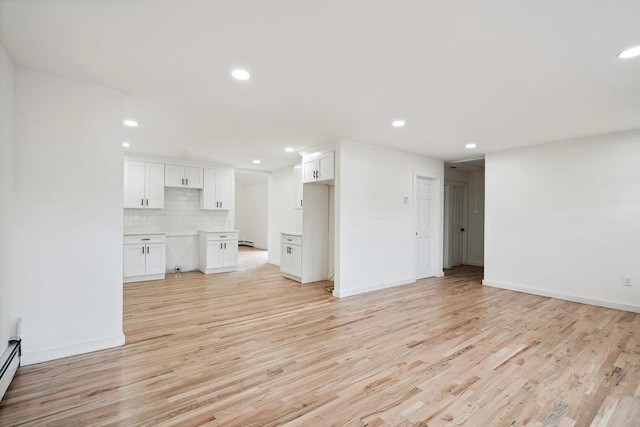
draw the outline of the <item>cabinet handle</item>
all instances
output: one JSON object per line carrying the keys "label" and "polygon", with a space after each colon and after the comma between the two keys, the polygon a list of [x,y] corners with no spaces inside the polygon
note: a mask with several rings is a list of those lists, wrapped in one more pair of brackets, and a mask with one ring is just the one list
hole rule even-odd
{"label": "cabinet handle", "polygon": [[220,248],[223,249],[223,245],[224,244],[220,243]]}
{"label": "cabinet handle", "polygon": [[221,209],[223,207],[223,203],[221,200],[220,205]]}
{"label": "cabinet handle", "polygon": [[146,249],[147,247],[146,253],[149,254],[149,247],[147,244],[147,246]]}
{"label": "cabinet handle", "polygon": [[143,246],[142,249],[142,254],[146,253],[145,252],[145,246]]}
{"label": "cabinet handle", "polygon": [[226,249],[226,241],[224,244],[224,249]]}
{"label": "cabinet handle", "polygon": [[144,198],[142,198],[141,201],[141,206],[144,206]]}
{"label": "cabinet handle", "polygon": [[300,204],[302,208],[303,205],[303,200],[300,200]]}
{"label": "cabinet handle", "polygon": [[146,206],[150,205],[149,204],[149,200],[147,198],[146,200]]}
{"label": "cabinet handle", "polygon": [[152,239],[148,238],[144,238],[140,240],[144,241],[149,241]]}
{"label": "cabinet handle", "polygon": [[188,185],[188,178],[186,178],[186,185]]}
{"label": "cabinet handle", "polygon": [[221,235],[220,238],[225,238],[228,236],[224,235]]}
{"label": "cabinet handle", "polygon": [[182,185],[185,185],[185,179],[183,178],[181,179]]}

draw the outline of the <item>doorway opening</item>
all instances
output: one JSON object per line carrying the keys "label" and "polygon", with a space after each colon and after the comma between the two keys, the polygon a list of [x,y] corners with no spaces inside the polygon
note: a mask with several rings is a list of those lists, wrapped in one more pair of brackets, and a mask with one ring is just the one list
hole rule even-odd
{"label": "doorway opening", "polygon": [[243,171],[236,171],[235,176],[235,227],[239,232],[238,270],[244,270],[257,267],[267,263],[268,253],[268,174],[263,172]]}
{"label": "doorway opening", "polygon": [[443,263],[445,270],[461,265],[484,266],[484,205],[485,183],[485,159],[473,159],[471,160],[445,163],[444,209],[443,256]]}

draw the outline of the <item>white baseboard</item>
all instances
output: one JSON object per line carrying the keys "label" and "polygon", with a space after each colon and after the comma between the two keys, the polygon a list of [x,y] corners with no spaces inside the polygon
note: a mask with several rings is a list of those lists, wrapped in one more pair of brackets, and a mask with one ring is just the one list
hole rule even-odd
{"label": "white baseboard", "polygon": [[379,283],[351,289],[341,290],[334,289],[333,296],[340,298],[356,295],[368,292],[380,290],[403,285],[416,282],[415,278],[409,278],[401,280],[386,282]]}
{"label": "white baseboard", "polygon": [[25,351],[23,346],[23,352],[21,358],[21,365],[29,365],[67,357],[120,346],[125,345],[125,335],[123,333],[118,336],[73,344],[60,347],[46,349],[33,352]]}
{"label": "white baseboard", "polygon": [[268,258],[267,263],[270,264],[280,267],[280,262],[275,260],[269,259]]}
{"label": "white baseboard", "polygon": [[575,295],[550,291],[524,286],[492,281],[486,279],[482,281],[483,285],[498,288],[521,292],[531,294],[559,299],[586,304],[631,312],[640,313],[640,306],[626,304],[603,300],[599,300]]}

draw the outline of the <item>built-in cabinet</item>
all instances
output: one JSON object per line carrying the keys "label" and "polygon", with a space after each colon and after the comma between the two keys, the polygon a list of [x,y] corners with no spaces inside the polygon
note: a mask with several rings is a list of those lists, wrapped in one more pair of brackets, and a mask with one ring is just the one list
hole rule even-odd
{"label": "built-in cabinet", "polygon": [[123,282],[126,283],[142,281],[164,279],[166,268],[166,234],[140,234],[138,235],[128,235],[124,236]]}
{"label": "built-in cabinet", "polygon": [[200,208],[203,210],[229,210],[233,209],[234,176],[233,171],[221,169],[204,168],[204,186],[200,196]]}
{"label": "built-in cabinet", "polygon": [[183,188],[202,189],[203,187],[203,168],[175,165],[167,165],[165,167],[165,187],[174,187]]}
{"label": "built-in cabinet", "polygon": [[164,191],[165,183],[164,174],[165,168],[163,164],[142,162],[143,161],[125,160],[124,165],[124,208],[154,209],[162,209],[164,206]]}
{"label": "built-in cabinet", "polygon": [[228,272],[237,270],[238,250],[238,231],[218,232],[199,231],[199,245],[198,258],[199,270],[206,274]]}
{"label": "built-in cabinet", "polygon": [[331,151],[317,152],[303,156],[302,165],[302,183],[310,183],[328,181],[333,180],[335,175],[334,152],[332,149]]}
{"label": "built-in cabinet", "polygon": [[302,271],[302,238],[300,233],[281,233],[281,252],[280,265],[281,273],[286,277],[297,281],[301,281]]}
{"label": "built-in cabinet", "polygon": [[295,193],[294,204],[294,209],[299,210],[303,208],[303,190],[302,173],[302,169],[301,165],[296,165],[294,168],[294,184],[295,188],[294,195]]}

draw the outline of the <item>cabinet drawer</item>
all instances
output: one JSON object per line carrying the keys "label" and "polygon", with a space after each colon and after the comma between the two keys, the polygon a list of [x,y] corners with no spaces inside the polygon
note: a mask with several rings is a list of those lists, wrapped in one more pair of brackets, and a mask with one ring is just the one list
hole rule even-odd
{"label": "cabinet drawer", "polygon": [[281,243],[283,244],[296,245],[301,245],[302,236],[296,236],[283,234],[281,237]]}
{"label": "cabinet drawer", "polygon": [[124,244],[137,244],[162,243],[166,243],[166,235],[161,235],[155,234],[153,235],[134,235],[124,236]]}
{"label": "cabinet drawer", "polygon": [[206,233],[205,232],[207,241],[221,241],[234,240],[238,240],[238,233],[232,232],[224,232],[216,233],[218,232],[214,233]]}

